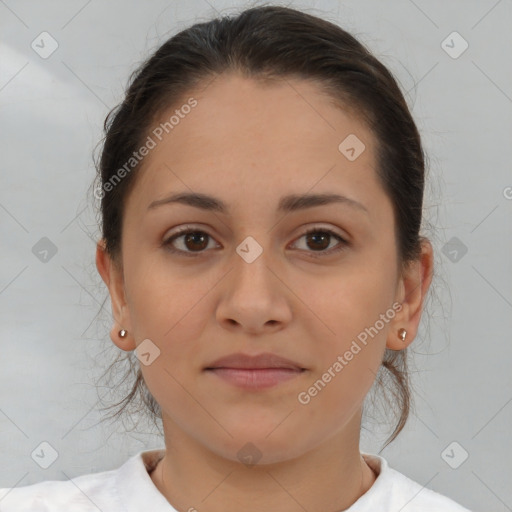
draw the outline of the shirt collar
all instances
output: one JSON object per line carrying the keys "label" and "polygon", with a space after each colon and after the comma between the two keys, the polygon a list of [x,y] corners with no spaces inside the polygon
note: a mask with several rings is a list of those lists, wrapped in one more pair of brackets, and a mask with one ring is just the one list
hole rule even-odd
{"label": "shirt collar", "polygon": [[383,457],[373,454],[361,452],[362,457],[370,467],[377,475],[376,479],[372,486],[349,508],[350,512],[366,512],[375,509],[376,504],[382,506],[382,510],[386,510],[386,507],[392,503],[383,503],[389,498],[393,484],[392,479],[390,479],[390,469],[387,461]]}
{"label": "shirt collar", "polygon": [[149,473],[156,465],[159,460],[165,455],[165,449],[155,449],[148,451],[142,451],[133,456],[122,465],[117,472],[115,484],[121,501],[126,512],[140,512],[140,510],[149,510],[153,512],[175,512],[175,510],[160,492],[153,482]]}

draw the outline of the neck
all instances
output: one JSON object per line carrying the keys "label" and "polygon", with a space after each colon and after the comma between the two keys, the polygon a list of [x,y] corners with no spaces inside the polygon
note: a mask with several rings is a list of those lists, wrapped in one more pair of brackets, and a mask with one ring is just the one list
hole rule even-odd
{"label": "neck", "polygon": [[170,428],[164,423],[166,435],[166,454],[151,474],[154,484],[176,510],[200,510],[204,512],[228,512],[243,509],[247,512],[275,509],[285,512],[295,512],[300,509],[310,512],[321,512],[347,509],[371,488],[377,477],[361,456],[357,442],[354,449],[347,450],[346,437],[339,435],[298,458],[273,464],[246,466],[215,454],[174,426]]}

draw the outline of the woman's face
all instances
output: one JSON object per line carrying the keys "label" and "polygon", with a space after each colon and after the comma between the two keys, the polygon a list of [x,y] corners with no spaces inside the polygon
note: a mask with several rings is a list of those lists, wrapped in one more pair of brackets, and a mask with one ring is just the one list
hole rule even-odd
{"label": "woman's face", "polygon": [[[160,117],[163,124],[176,114],[169,134],[157,124],[149,134],[156,144],[145,158],[136,185],[126,202],[122,238],[122,274],[112,268],[109,283],[117,326],[128,330],[128,339],[112,338],[124,350],[137,349],[147,387],[161,407],[166,432],[188,438],[227,459],[258,458],[262,464],[296,457],[337,436],[351,436],[351,442],[358,439],[362,401],[373,384],[386,347],[397,349],[407,346],[397,339],[396,331],[405,325],[412,337],[411,326],[399,321],[398,304],[406,298],[398,268],[392,204],[377,180],[374,137],[358,119],[334,107],[313,83],[288,79],[269,86],[235,75],[221,75],[203,90],[190,95],[198,102],[191,108],[176,106]],[[252,356],[270,353],[293,363],[262,361],[214,363],[233,354]],[[164,202],[175,194],[200,194],[213,199],[207,200]],[[310,196],[335,194],[347,198],[337,201],[305,200]],[[168,241],[182,227],[196,232]],[[294,203],[289,196],[304,200]]]}

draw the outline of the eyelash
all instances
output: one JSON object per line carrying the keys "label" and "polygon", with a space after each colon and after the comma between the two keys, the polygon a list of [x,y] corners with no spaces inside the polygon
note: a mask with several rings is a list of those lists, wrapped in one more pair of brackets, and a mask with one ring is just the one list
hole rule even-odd
{"label": "eyelash", "polygon": [[[309,257],[317,258],[337,253],[350,244],[335,232],[326,228],[313,227],[301,235],[299,239],[312,233],[319,234],[317,233],[327,234],[335,238],[340,242],[339,245],[328,250],[318,251],[316,255],[313,251],[305,251],[308,252],[312,252]],[[213,238],[206,232],[198,229],[188,228],[182,228],[176,232],[176,233],[166,240],[162,242],[162,246],[167,250],[172,253],[183,255],[187,257],[196,257],[201,255],[206,251],[193,252],[183,251],[172,247],[172,242],[177,239],[185,235],[192,233],[198,233],[203,234],[210,238]]]}

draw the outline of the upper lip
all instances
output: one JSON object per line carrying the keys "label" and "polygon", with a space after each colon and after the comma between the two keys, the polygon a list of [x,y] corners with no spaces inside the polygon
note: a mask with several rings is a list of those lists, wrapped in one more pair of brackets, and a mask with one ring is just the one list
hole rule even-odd
{"label": "upper lip", "polygon": [[205,369],[224,368],[252,369],[281,368],[299,370],[305,369],[298,363],[271,353],[265,353],[253,356],[241,353],[235,353],[219,359],[208,365]]}

